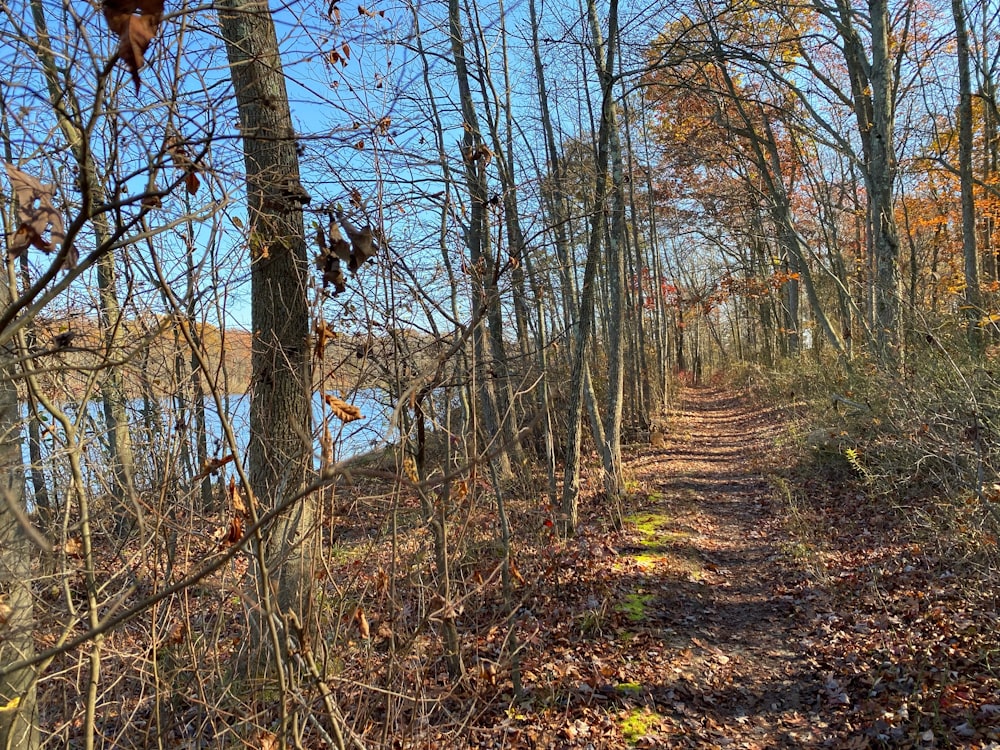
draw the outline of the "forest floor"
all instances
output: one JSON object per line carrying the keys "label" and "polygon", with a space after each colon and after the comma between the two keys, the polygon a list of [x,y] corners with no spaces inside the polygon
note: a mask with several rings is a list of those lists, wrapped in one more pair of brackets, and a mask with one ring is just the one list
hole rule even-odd
{"label": "forest floor", "polygon": [[[474,475],[448,508],[434,494],[435,512],[446,513],[450,567],[448,601],[442,599],[431,538],[417,490],[386,469],[361,473],[331,494],[317,587],[323,622],[319,672],[295,696],[311,719],[302,746],[327,748],[318,725],[328,720],[331,699],[352,747],[389,749],[734,748],[960,748],[1000,750],[1000,631],[997,544],[980,500],[907,497],[905,487],[883,494],[839,452],[804,449],[793,409],[764,406],[726,389],[684,389],[666,419],[663,443],[625,445],[626,507],[611,508],[603,494],[597,458],[589,454],[577,537],[560,540],[543,480],[505,489],[512,532],[511,586],[504,592],[499,574],[504,556],[492,486]],[[153,620],[169,623],[155,632],[121,629],[107,636],[104,674],[116,676],[99,726],[108,747],[147,747],[154,734],[168,747],[272,747],[280,703],[273,690],[232,683],[229,670],[249,636],[243,602],[245,563],[233,563],[200,583]],[[43,725],[74,748],[81,721],[66,724],[67,706],[78,700],[79,654],[66,656],[41,694]],[[454,616],[466,672],[460,679],[449,676],[442,643],[442,618]],[[186,553],[189,566],[210,553],[206,533]],[[143,676],[154,667],[159,678],[151,687]],[[192,745],[192,726],[207,740]]]}
{"label": "forest floor", "polygon": [[524,549],[518,559],[526,583],[522,611],[524,697],[518,704],[502,687],[506,674],[479,693],[498,698],[466,727],[471,746],[482,747],[808,748],[935,747],[1000,748],[1000,654],[996,594],[974,559],[947,558],[908,524],[906,510],[890,511],[865,497],[865,489],[834,460],[830,470],[797,470],[784,416],[728,392],[706,388],[683,390],[662,446],[630,446],[627,467],[631,500],[621,532],[610,529],[597,496],[579,537],[566,546],[556,542],[533,557]]}

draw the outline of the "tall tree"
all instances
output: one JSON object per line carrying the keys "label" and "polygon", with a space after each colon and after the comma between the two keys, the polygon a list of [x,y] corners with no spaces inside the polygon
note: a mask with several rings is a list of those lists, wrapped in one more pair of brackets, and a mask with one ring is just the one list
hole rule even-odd
{"label": "tall tree", "polygon": [[965,8],[962,0],[952,0],[951,4],[956,33],[959,80],[959,167],[962,219],[962,240],[965,282],[965,305],[968,322],[968,333],[973,349],[978,350],[981,342],[981,330],[978,323],[982,308],[979,284],[979,260],[977,254],[975,204],[973,188],[973,124],[970,50]]}
{"label": "tall tree", "polygon": [[[249,460],[251,489],[262,509],[282,503],[302,488],[311,463],[312,445],[302,438],[311,434],[311,358],[307,293],[309,271],[302,208],[310,200],[300,181],[297,145],[274,24],[267,3],[260,0],[223,0],[218,16],[226,47],[238,108],[245,161],[249,224],[253,336]],[[278,607],[296,612],[304,624],[309,619],[312,587],[314,502],[306,497],[279,516],[267,536],[264,557],[268,569],[259,572],[266,578],[273,573],[277,577]]]}
{"label": "tall tree", "polygon": [[[18,393],[14,377],[15,359],[5,354],[0,364],[0,669],[34,655],[34,614],[31,584],[31,547],[24,524],[26,520],[21,430]],[[0,679],[0,712],[0,747],[12,750],[31,750],[38,746],[36,695],[34,668],[29,666],[6,673]],[[0,310],[12,302],[13,260],[8,260],[0,285]]]}
{"label": "tall tree", "polygon": [[[606,229],[605,208],[609,188],[608,183],[612,130],[615,126],[614,83],[615,44],[618,36],[618,1],[612,0],[609,7],[609,23],[607,56],[600,71],[601,107],[596,153],[591,221],[583,283],[580,299],[580,309],[571,376],[569,421],[566,441],[564,481],[561,509],[561,525],[564,533],[571,534],[575,532],[578,521],[578,506],[580,482],[580,468],[579,461],[582,438],[582,421],[586,387],[588,349],[591,345],[594,314],[594,301],[598,262]],[[605,473],[614,477],[621,468],[614,465],[614,455],[605,450]],[[595,8],[591,16],[598,15]]]}

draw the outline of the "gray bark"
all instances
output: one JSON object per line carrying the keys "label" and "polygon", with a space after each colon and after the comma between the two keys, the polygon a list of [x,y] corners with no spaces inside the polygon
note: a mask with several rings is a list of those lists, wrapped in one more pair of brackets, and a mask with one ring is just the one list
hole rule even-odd
{"label": "gray bark", "polygon": [[[492,257],[487,207],[486,160],[483,150],[484,145],[471,90],[458,0],[448,0],[449,29],[464,126],[462,149],[470,207],[470,218],[465,239],[469,249],[473,280],[472,314],[475,325],[473,341],[477,356],[477,376],[483,408],[484,430],[491,436],[500,436],[506,448],[497,457],[497,468],[502,478],[513,477],[511,454],[517,452],[515,436],[507,412],[507,404],[501,400],[497,387],[497,381],[502,388],[509,384],[506,375],[506,361],[501,334],[502,326],[495,272],[495,261]],[[493,367],[487,367],[483,356],[489,349],[493,357]],[[482,322],[484,307],[490,330],[488,336]]]}
{"label": "gray bark", "polygon": [[[253,338],[249,460],[251,491],[264,509],[280,503],[302,488],[310,465],[312,446],[301,437],[311,435],[311,362],[307,292],[309,271],[301,207],[309,200],[300,182],[296,141],[274,25],[267,3],[259,0],[224,0],[218,16],[226,46],[239,113],[245,159],[249,220]],[[310,614],[314,549],[314,502],[308,497],[280,515],[268,533],[264,555],[269,572],[276,574],[279,609],[295,611],[304,625],[311,621]]]}
{"label": "gray bark", "polygon": [[973,190],[973,122],[969,40],[963,0],[952,0],[952,10],[956,32],[959,75],[959,169],[962,213],[962,230],[965,284],[965,303],[970,345],[977,353],[982,344],[982,332],[978,322],[982,309],[975,221],[975,198]]}
{"label": "gray bark", "polygon": [[[17,515],[26,515],[24,504],[24,479],[18,394],[13,375],[13,362],[0,362],[0,668],[34,655],[33,629],[34,625],[33,597],[31,589],[31,544]],[[16,698],[21,701],[16,710],[0,711],[0,747],[15,750],[31,750],[39,746],[34,668],[26,667],[0,677],[0,709]],[[12,298],[7,280],[10,276],[5,273],[0,281],[0,306],[7,306]]]}
{"label": "gray bark", "polygon": [[[582,433],[582,414],[585,392],[585,379],[587,355],[593,324],[594,299],[597,268],[606,227],[604,208],[608,190],[607,181],[612,121],[614,111],[613,90],[613,57],[609,56],[601,81],[602,103],[595,164],[595,176],[590,233],[580,303],[580,313],[572,368],[569,419],[565,457],[564,483],[560,523],[561,531],[567,535],[574,534],[578,523],[578,501],[580,481],[579,457]],[[609,15],[611,32],[608,37],[617,36],[617,0],[611,0]]]}
{"label": "gray bark", "polygon": [[[618,55],[617,0],[612,0],[609,13],[609,27],[606,48],[601,38],[601,31],[595,3],[591,0],[586,7],[595,44],[595,61],[604,99],[601,128],[607,128],[608,165],[611,173],[611,221],[607,227],[606,260],[609,309],[607,320],[608,372],[607,416],[605,422],[605,488],[608,501],[616,502],[620,500],[624,490],[624,480],[621,469],[621,436],[625,359],[625,291],[624,287],[626,240],[623,162],[619,132],[617,108],[613,97],[614,77],[614,63]],[[597,180],[606,180],[606,174],[599,170]],[[604,211],[604,205],[595,204],[594,211]]]}
{"label": "gray bark", "polygon": [[[59,126],[84,177],[80,182],[89,193],[88,204],[99,209],[106,201],[106,195],[84,127],[82,112],[71,81],[62,75],[50,48],[44,8],[40,0],[31,0],[31,11],[39,43],[36,49],[45,75],[49,99],[57,116]],[[118,530],[124,530],[128,511],[125,502],[133,493],[134,461],[126,409],[127,399],[122,368],[112,365],[101,385],[101,398],[107,431],[110,467],[114,478],[113,489],[118,504],[117,517]],[[122,350],[120,328],[122,317],[117,290],[115,259],[111,253],[103,253],[97,262],[97,275],[100,329],[106,356],[112,359]],[[98,247],[111,241],[112,233],[106,213],[98,212],[91,219]]]}

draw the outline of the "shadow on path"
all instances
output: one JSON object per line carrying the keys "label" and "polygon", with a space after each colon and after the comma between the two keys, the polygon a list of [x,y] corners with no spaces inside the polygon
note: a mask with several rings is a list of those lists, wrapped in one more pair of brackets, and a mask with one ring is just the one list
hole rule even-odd
{"label": "shadow on path", "polygon": [[801,650],[793,591],[802,578],[791,562],[786,535],[772,505],[773,491],[766,477],[780,423],[726,393],[709,389],[687,390],[661,450],[641,448],[629,466],[649,498],[630,519],[637,528],[637,543],[619,551],[633,566],[619,584],[645,603],[642,624],[677,649],[660,678],[649,690],[650,698],[675,729],[659,747],[696,747],[783,748],[824,746],[824,712],[836,707],[837,689],[816,669],[816,662]]}

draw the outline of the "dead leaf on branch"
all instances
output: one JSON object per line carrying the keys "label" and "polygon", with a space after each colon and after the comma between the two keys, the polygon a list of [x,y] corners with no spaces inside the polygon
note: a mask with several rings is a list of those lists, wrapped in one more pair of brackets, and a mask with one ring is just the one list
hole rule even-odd
{"label": "dead leaf on branch", "polygon": [[204,478],[213,473],[223,466],[234,460],[233,453],[221,458],[210,458],[205,460],[201,467],[200,473],[194,477],[194,481]]}
{"label": "dead leaf on branch", "polygon": [[[371,227],[366,225],[362,228],[358,228],[344,216],[343,212],[338,209],[335,213],[337,219],[350,241],[350,247],[347,259],[349,270],[354,272],[365,262],[376,254],[378,248],[375,236]],[[331,237],[333,237],[336,225],[331,222]],[[339,239],[339,230],[336,235]],[[343,260],[343,255],[338,253]]]}
{"label": "dead leaf on branch", "polygon": [[[51,185],[44,185],[36,178],[23,172],[5,161],[4,166],[18,202],[18,215],[19,225],[15,232],[8,240],[8,252],[11,257],[17,257],[24,254],[28,247],[32,245],[45,252],[50,252],[66,238],[61,215],[54,205],[55,188]],[[47,230],[50,238],[47,242],[43,237]]]}
{"label": "dead leaf on branch", "polygon": [[236,477],[231,475],[227,488],[227,493],[232,511],[237,515],[245,517],[249,515],[248,498],[236,481]]}
{"label": "dead leaf on branch", "polygon": [[316,322],[314,329],[315,339],[314,354],[314,358],[318,360],[322,360],[325,353],[325,347],[328,340],[335,338],[336,335],[334,331],[324,320],[321,319]]}
{"label": "dead leaf on branch", "polygon": [[236,544],[243,538],[243,526],[241,518],[234,514],[227,526],[219,528],[213,535],[213,539],[223,548]]}
{"label": "dead leaf on branch", "polygon": [[156,33],[162,18],[164,7],[164,0],[105,0],[102,4],[103,13],[109,27],[119,38],[117,57],[123,61],[131,74],[138,92],[140,83],[138,72],[144,65],[144,55]]}
{"label": "dead leaf on branch", "polygon": [[334,416],[346,423],[363,418],[361,411],[357,406],[347,403],[338,397],[331,394],[324,394],[324,399]]}
{"label": "dead leaf on branch", "polygon": [[198,174],[200,167],[192,158],[189,150],[183,138],[175,131],[170,128],[166,140],[166,151],[170,155],[175,167],[183,171],[186,191],[190,195],[195,195],[200,187],[200,181]]}
{"label": "dead leaf on branch", "polygon": [[[346,282],[342,272],[338,255],[342,251],[331,233],[331,241],[334,247],[327,247],[325,236],[322,227],[317,233],[317,241],[320,251],[315,258],[315,265],[322,275],[323,286],[324,290],[332,283],[334,287],[334,296],[346,291]],[[339,237],[339,231],[336,236],[343,245],[347,246],[346,241]]]}

